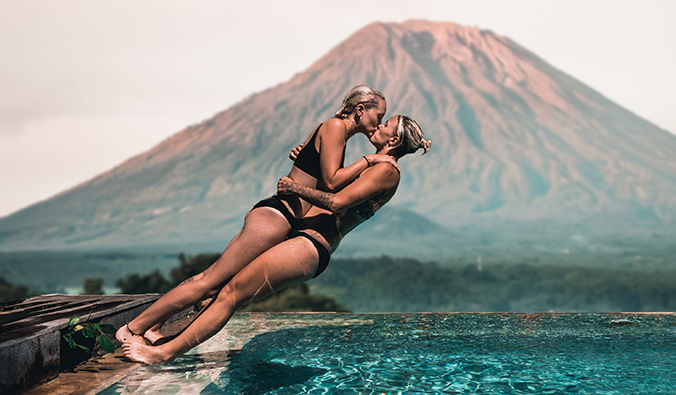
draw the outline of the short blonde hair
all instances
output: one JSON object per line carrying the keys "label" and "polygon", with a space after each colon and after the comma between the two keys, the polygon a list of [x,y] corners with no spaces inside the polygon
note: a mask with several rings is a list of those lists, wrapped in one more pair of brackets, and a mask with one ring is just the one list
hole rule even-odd
{"label": "short blonde hair", "polygon": [[404,115],[398,115],[399,120],[395,135],[399,138],[399,142],[395,148],[395,152],[398,157],[401,157],[409,153],[413,153],[422,148],[424,151],[422,155],[426,154],[429,150],[431,145],[431,141],[424,139],[424,135],[422,130],[416,121]]}
{"label": "short blonde hair", "polygon": [[380,100],[386,101],[383,94],[374,88],[364,85],[360,85],[351,89],[345,97],[342,105],[340,109],[336,111],[335,116],[337,118],[344,119],[351,115],[359,104],[363,104],[366,110],[378,106]]}

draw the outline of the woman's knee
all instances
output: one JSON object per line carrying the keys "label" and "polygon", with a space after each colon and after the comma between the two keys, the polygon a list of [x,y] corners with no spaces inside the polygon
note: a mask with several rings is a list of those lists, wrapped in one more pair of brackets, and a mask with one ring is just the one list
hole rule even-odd
{"label": "woman's knee", "polygon": [[213,294],[217,296],[214,302],[222,307],[226,307],[237,308],[237,301],[239,293],[236,285],[234,281],[231,281],[224,286],[217,292]]}

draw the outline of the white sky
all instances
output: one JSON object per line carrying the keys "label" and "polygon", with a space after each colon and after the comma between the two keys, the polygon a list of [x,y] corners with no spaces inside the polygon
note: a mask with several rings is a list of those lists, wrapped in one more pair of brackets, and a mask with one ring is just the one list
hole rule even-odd
{"label": "white sky", "polygon": [[672,132],[676,132],[676,77],[676,1],[670,0],[480,0],[398,1],[394,0],[334,1],[302,0],[213,1],[139,0],[3,0],[0,4],[0,218],[82,182],[151,147],[189,125],[204,120],[249,95],[285,81],[308,66],[358,29],[374,21],[399,22],[409,19],[426,19],[475,26],[508,36],[563,71],[570,74],[631,111]]}

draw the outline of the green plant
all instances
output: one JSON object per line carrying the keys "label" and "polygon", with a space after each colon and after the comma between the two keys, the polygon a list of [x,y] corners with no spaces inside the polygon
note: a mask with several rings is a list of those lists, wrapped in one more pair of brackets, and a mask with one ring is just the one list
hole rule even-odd
{"label": "green plant", "polygon": [[110,324],[93,323],[87,322],[91,316],[91,311],[84,323],[80,323],[80,317],[76,316],[72,317],[69,322],[68,328],[63,337],[67,344],[72,348],[76,348],[77,347],[88,353],[92,353],[90,349],[82,344],[78,344],[74,337],[80,335],[86,338],[98,338],[101,345],[102,349],[109,353],[114,353],[114,346],[111,340],[105,335],[115,333],[115,327]]}

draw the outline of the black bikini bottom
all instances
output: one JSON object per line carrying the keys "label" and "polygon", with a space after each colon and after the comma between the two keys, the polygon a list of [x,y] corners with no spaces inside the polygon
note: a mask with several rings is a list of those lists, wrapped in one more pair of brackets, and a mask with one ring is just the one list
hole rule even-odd
{"label": "black bikini bottom", "polygon": [[330,254],[328,250],[312,236],[304,232],[297,230],[292,230],[286,238],[289,239],[296,237],[304,237],[311,241],[317,250],[319,256],[319,260],[317,269],[315,273],[312,278],[315,278],[321,274],[327,267],[329,263],[330,258]]}
{"label": "black bikini bottom", "polygon": [[291,230],[287,237],[289,239],[300,236],[306,238],[311,241],[317,250],[319,255],[318,267],[313,277],[314,279],[316,277],[324,271],[328,265],[330,257],[330,254],[327,249],[312,236],[299,230],[306,228],[306,226],[303,221],[296,218],[278,196],[274,195],[256,203],[252,209],[263,207],[270,207],[279,211],[287,220],[291,226]]}
{"label": "black bikini bottom", "polygon": [[297,219],[293,214],[278,196],[274,195],[260,201],[253,206],[252,210],[256,208],[263,207],[270,207],[275,209],[285,216],[291,227],[292,231],[298,229],[302,228],[304,224],[301,220]]}

